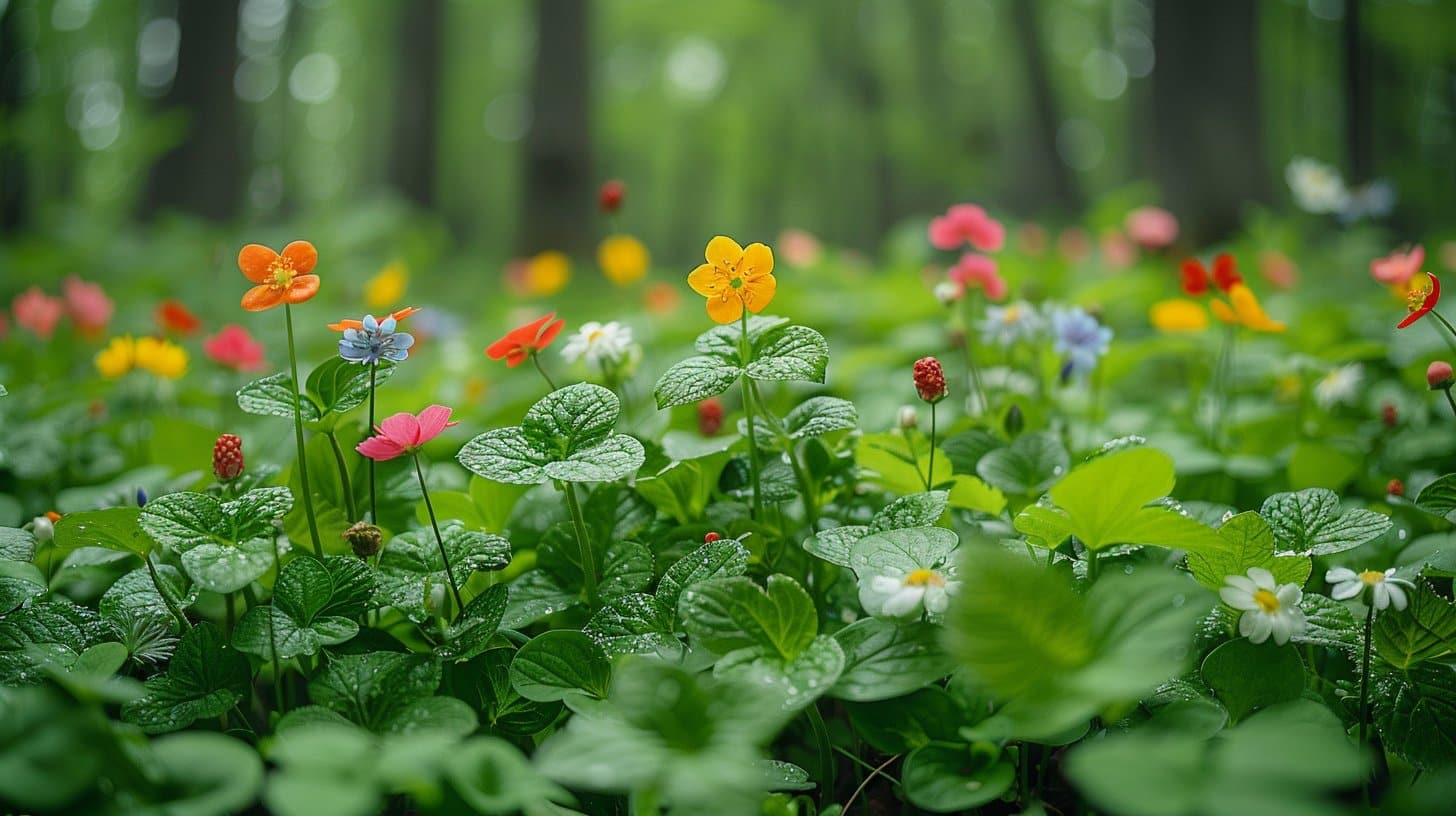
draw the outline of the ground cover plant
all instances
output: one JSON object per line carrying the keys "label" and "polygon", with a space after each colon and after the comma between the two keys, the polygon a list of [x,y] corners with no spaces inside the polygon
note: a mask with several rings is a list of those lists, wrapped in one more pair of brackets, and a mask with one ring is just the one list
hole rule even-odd
{"label": "ground cover plant", "polygon": [[[156,334],[111,333],[113,302],[100,286],[70,277],[58,298],[36,286],[13,302],[3,414],[0,594],[0,799],[23,813],[618,813],[1098,812],[1137,814],[1434,812],[1450,789],[1456,757],[1456,624],[1452,451],[1454,333],[1439,309],[1440,281],[1419,247],[1376,258],[1348,309],[1351,335],[1332,348],[1319,301],[1267,295],[1296,285],[1285,268],[1246,278],[1238,247],[1184,258],[1151,241],[1133,269],[1010,248],[1002,222],[965,203],[930,221],[922,236],[942,269],[881,282],[855,272],[863,314],[835,315],[811,293],[847,273],[828,254],[786,261],[765,243],[710,237],[701,264],[672,276],[673,323],[646,348],[634,339],[654,321],[576,321],[533,312],[467,363],[490,372],[502,396],[466,377],[419,375],[453,347],[388,269],[366,282],[330,264],[326,243],[248,244],[207,282],[236,321],[200,340],[200,320],[180,301],[155,303]],[[838,343],[879,299],[917,303],[881,352]],[[1031,294],[1076,275],[1079,306]],[[353,317],[319,313],[329,288],[343,289]],[[92,377],[54,377],[80,363]]]}

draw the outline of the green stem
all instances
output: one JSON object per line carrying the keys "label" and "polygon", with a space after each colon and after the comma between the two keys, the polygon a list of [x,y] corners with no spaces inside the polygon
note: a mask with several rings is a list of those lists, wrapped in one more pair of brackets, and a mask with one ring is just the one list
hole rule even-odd
{"label": "green stem", "polygon": [[[769,411],[763,410],[762,415],[784,448],[786,456],[799,486],[805,510],[805,518],[812,534],[817,531],[818,514],[817,495],[809,476],[806,465],[800,462],[797,453],[797,447],[795,441],[780,421]],[[763,402],[756,384],[750,381],[749,385],[756,404],[762,406]]]}
{"label": "green stem", "polygon": [[416,452],[412,456],[427,512],[452,592],[458,610],[463,611],[464,605],[443,540],[429,494],[424,474]]}
{"label": "green stem", "polygon": [[547,384],[551,391],[557,390],[557,386],[545,370],[540,360],[540,354],[536,351],[532,351],[529,355],[534,365]]}
{"label": "green stem", "polygon": [[1089,547],[1086,550],[1085,555],[1087,562],[1087,579],[1089,583],[1095,582],[1100,572],[1099,556],[1098,551]]}
{"label": "green stem", "polygon": [[740,376],[743,402],[747,426],[747,440],[749,449],[750,479],[753,501],[751,508],[751,517],[756,520],[760,517],[762,506],[760,480],[760,466],[758,448],[756,442],[755,413],[751,391],[751,384],[746,370],[750,362],[751,348],[749,343],[748,324],[748,314],[746,310],[741,315],[740,363],[745,372]]}
{"label": "green stem", "polygon": [[1372,598],[1366,598],[1369,604],[1364,625],[1364,638],[1360,685],[1358,736],[1358,742],[1362,749],[1367,745],[1367,723],[1369,719],[1369,694],[1370,664],[1372,648],[1372,627],[1375,608]]}
{"label": "green stem", "polygon": [[579,551],[585,589],[589,605],[595,607],[597,599],[597,586],[596,561],[590,541],[583,513],[575,491],[575,483],[567,482],[563,486],[575,530]]}
{"label": "green stem", "polygon": [[1456,398],[1453,398],[1450,387],[1442,389],[1449,405],[1450,405],[1453,412],[1453,416],[1456,416]]}
{"label": "green stem", "polygon": [[633,792],[630,798],[632,816],[658,816],[660,809],[658,802],[659,797],[657,787],[650,786],[642,790]]}
{"label": "green stem", "polygon": [[349,469],[344,453],[335,432],[330,431],[325,434],[331,445],[339,473],[341,489],[345,500],[345,507],[350,524],[359,520]]}
{"label": "green stem", "polygon": [[1456,328],[1443,316],[1438,312],[1433,310],[1429,313],[1437,319],[1446,330],[1442,337],[1453,352],[1456,352]]}
{"label": "green stem", "polygon": [[[366,433],[373,433],[375,428],[377,371],[378,365],[377,361],[370,366],[370,380],[368,418],[368,426]],[[369,522],[377,524],[376,461],[369,457],[367,462],[368,472],[370,508]]]}
{"label": "green stem", "polygon": [[236,622],[236,611],[235,607],[236,597],[236,592],[223,593],[223,597],[225,604],[225,631],[230,641]]}
{"label": "green stem", "polygon": [[936,402],[930,402],[930,433],[929,440],[930,444],[928,465],[927,468],[927,490],[934,490],[934,471],[937,430]]}
{"label": "green stem", "polygon": [[285,303],[285,313],[292,389],[294,404],[294,427],[303,504],[316,557],[323,559],[323,550],[310,487],[302,422],[301,397],[293,324],[291,317],[291,304]]}
{"label": "green stem", "polygon": [[977,414],[990,413],[989,398],[984,387],[974,355],[974,325],[972,317],[979,299],[973,292],[964,299],[965,305],[964,347],[972,386],[975,392],[976,402],[978,406]]}
{"label": "green stem", "polygon": [[166,606],[179,624],[181,632],[191,628],[190,623],[171,597],[165,590],[149,554],[142,556],[147,567],[154,587],[162,598]]}
{"label": "green stem", "polygon": [[819,788],[821,795],[828,794],[835,789],[835,775],[836,770],[830,735],[816,703],[810,703],[806,710],[816,741],[818,751],[820,768],[819,773]]}

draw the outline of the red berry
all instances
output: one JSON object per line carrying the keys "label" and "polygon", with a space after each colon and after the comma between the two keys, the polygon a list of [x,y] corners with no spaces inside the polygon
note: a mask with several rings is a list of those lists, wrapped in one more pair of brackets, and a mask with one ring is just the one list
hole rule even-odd
{"label": "red berry", "polygon": [[1394,428],[1398,423],[1399,417],[1397,408],[1393,403],[1387,402],[1381,406],[1381,415],[1383,424],[1388,428]]}
{"label": "red berry", "polygon": [[603,212],[613,213],[621,208],[625,195],[625,184],[619,180],[612,179],[602,184],[599,191],[599,206]]}
{"label": "red berry", "polygon": [[1391,496],[1403,496],[1405,492],[1403,482],[1398,479],[1391,479],[1386,486],[1387,494]]}
{"label": "red berry", "polygon": [[222,434],[215,443],[213,454],[213,473],[219,481],[230,481],[239,477],[244,471],[245,466],[242,450],[242,440],[237,436],[230,434]]}
{"label": "red berry", "polygon": [[1453,368],[1450,363],[1438,360],[1431,363],[1428,367],[1426,375],[1428,386],[1433,390],[1443,390],[1451,388],[1453,383]]}
{"label": "red berry", "polygon": [[723,423],[724,411],[722,401],[714,396],[697,403],[699,431],[705,436],[712,436],[718,433]]}
{"label": "red berry", "polygon": [[947,385],[941,364],[935,357],[925,357],[915,362],[913,371],[915,387],[921,399],[927,402],[934,403],[945,397],[947,393]]}
{"label": "red berry", "polygon": [[704,543],[712,543],[721,539],[722,537],[718,532],[707,532],[704,537]]}

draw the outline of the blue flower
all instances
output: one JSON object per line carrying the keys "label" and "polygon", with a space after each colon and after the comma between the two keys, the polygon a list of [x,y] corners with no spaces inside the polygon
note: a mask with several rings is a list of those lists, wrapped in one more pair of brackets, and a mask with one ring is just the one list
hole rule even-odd
{"label": "blue flower", "polygon": [[1111,329],[1102,325],[1091,315],[1078,306],[1055,311],[1051,317],[1051,327],[1054,340],[1054,351],[1064,357],[1061,374],[1063,381],[1092,371],[1097,365],[1099,358],[1107,353],[1113,334]]}
{"label": "blue flower", "polygon": [[361,328],[346,328],[339,342],[339,355],[350,362],[372,365],[382,360],[401,362],[408,358],[410,349],[416,340],[410,333],[396,331],[397,321],[389,317],[380,322],[372,315],[366,315],[363,319]]}

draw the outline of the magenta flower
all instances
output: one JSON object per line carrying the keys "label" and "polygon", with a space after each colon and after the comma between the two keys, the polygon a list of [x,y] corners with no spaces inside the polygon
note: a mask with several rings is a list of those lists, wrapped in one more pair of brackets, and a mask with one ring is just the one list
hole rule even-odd
{"label": "magenta flower", "polygon": [[416,416],[405,412],[395,414],[383,420],[376,428],[377,434],[361,442],[356,448],[360,454],[376,461],[387,461],[405,454],[413,455],[425,444],[432,440],[446,429],[459,423],[449,421],[453,409],[439,405],[431,405]]}
{"label": "magenta flower", "polygon": [[114,312],[114,305],[99,284],[85,281],[72,274],[63,281],[63,289],[66,312],[80,331],[87,336],[95,336],[105,329]]}
{"label": "magenta flower", "polygon": [[948,275],[950,280],[967,288],[979,287],[984,290],[989,300],[999,302],[1007,296],[1007,284],[999,275],[996,262],[987,256],[971,253],[965,253],[958,263],[949,270]]}
{"label": "magenta flower", "polygon": [[49,340],[66,307],[61,299],[48,296],[38,287],[33,286],[14,299],[12,306],[15,324],[28,330],[41,340]]}
{"label": "magenta flower", "polygon": [[983,252],[999,251],[1004,244],[1005,230],[1001,223],[991,218],[982,207],[969,204],[959,204],[949,208],[945,215],[932,219],[928,233],[930,242],[934,247],[944,250],[954,250],[966,243]]}
{"label": "magenta flower", "polygon": [[1129,238],[1142,247],[1149,249],[1159,249],[1169,246],[1177,239],[1179,232],[1179,225],[1175,216],[1167,210],[1158,207],[1146,206],[1132,210],[1125,218],[1124,227]]}
{"label": "magenta flower", "polygon": [[1421,268],[1425,258],[1424,246],[1417,245],[1406,252],[1396,251],[1385,257],[1372,260],[1370,267],[1372,276],[1376,280],[1387,285],[1406,286]]}

